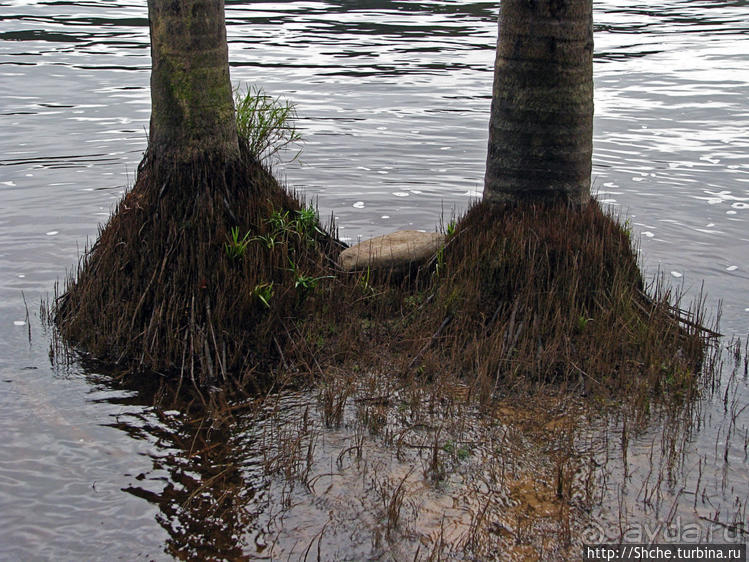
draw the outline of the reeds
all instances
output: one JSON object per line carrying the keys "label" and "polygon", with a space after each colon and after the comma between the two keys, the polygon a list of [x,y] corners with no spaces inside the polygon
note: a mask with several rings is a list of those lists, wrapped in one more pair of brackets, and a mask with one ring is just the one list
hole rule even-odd
{"label": "reeds", "polygon": [[[610,484],[621,485],[620,451],[638,438],[627,408],[600,409],[598,396],[573,395],[549,383],[534,391],[514,392],[482,409],[480,397],[468,395],[469,385],[445,373],[427,381],[420,378],[331,371],[327,380],[320,375],[316,392],[279,391],[253,400],[225,402],[220,391],[207,392],[209,408],[202,407],[197,397],[188,405],[171,404],[173,389],[155,394],[167,410],[161,423],[149,423],[144,429],[166,444],[170,458],[155,458],[154,482],[166,465],[178,486],[147,494],[136,484],[127,491],[158,503],[164,515],[158,520],[172,535],[168,550],[183,557],[217,558],[262,555],[274,558],[319,553],[323,559],[337,553],[353,558],[381,556],[397,559],[495,559],[569,559],[578,556],[591,516]],[[637,465],[644,487],[637,493],[638,476],[625,478],[643,504],[672,518],[677,499],[670,498],[687,438],[680,430],[692,424],[676,419],[663,424],[663,435],[654,434],[655,458]],[[740,405],[732,399],[736,379],[726,381],[731,390],[717,389],[716,398],[728,397],[725,425],[730,434],[734,417],[740,415]],[[735,509],[734,520],[709,512],[711,522],[741,530],[745,514],[745,502]],[[696,478],[694,502],[705,507],[706,481]],[[622,500],[619,509],[623,529],[627,529],[632,507]],[[660,411],[673,416],[685,408],[666,407]],[[725,454],[716,441],[715,461]],[[242,542],[249,534],[255,542]]]}
{"label": "reeds", "polygon": [[[236,559],[242,550],[221,532],[246,527],[248,515],[231,502],[244,502],[240,459],[233,458],[231,438],[242,439],[248,428],[230,436],[206,431],[231,418],[237,396],[257,396],[290,382],[298,386],[316,384],[317,414],[306,405],[296,419],[283,420],[277,410],[266,416],[260,463],[264,476],[283,479],[279,506],[289,510],[297,487],[315,495],[315,484],[344,472],[347,458],[369,479],[380,519],[372,540],[396,543],[409,534],[419,516],[410,481],[420,476],[434,488],[448,485],[451,475],[460,472],[477,498],[460,542],[440,531],[423,552],[436,560],[454,544],[480,559],[512,547],[518,560],[537,553],[550,542],[562,558],[569,550],[583,513],[600,498],[600,460],[576,441],[574,408],[583,402],[595,409],[610,403],[625,404],[619,446],[626,479],[629,436],[650,416],[656,403],[691,415],[706,343],[716,332],[705,327],[704,302],[700,298],[688,311],[661,279],[645,286],[628,231],[593,202],[581,209],[561,205],[508,207],[479,203],[447,228],[447,241],[429,265],[405,272],[344,273],[335,264],[342,245],[322,228],[316,213],[282,188],[259,162],[300,138],[293,126],[293,108],[252,89],[236,105],[244,159],[231,163],[207,159],[188,166],[159,169],[146,157],[137,179],[44,318],[53,319],[62,337],[86,355],[116,365],[126,379],[147,372],[192,397],[179,408],[200,422],[188,423],[191,443],[177,442],[200,480],[174,472],[184,491],[166,489],[162,509],[165,528],[178,519],[184,529],[204,527],[206,514],[218,510],[214,547]],[[643,501],[651,503],[680,461],[681,449],[667,444],[657,475],[643,485]],[[383,443],[399,462],[409,460],[412,468],[393,478],[367,459],[367,438]],[[346,431],[347,412],[355,435],[321,470],[319,458],[322,430]],[[736,419],[745,409],[726,391],[723,402],[731,417],[722,458],[729,462],[728,436],[740,435]],[[175,531],[171,554],[210,554]],[[326,522],[307,547],[320,546],[336,528]],[[54,332],[53,351],[68,359]],[[470,473],[469,463],[481,465],[481,474]],[[743,432],[744,458],[749,439]]]}

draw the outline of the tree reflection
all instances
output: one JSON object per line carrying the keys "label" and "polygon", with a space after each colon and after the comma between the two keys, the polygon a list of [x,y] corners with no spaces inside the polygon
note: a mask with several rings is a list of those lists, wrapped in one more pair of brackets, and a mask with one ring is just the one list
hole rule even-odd
{"label": "tree reflection", "polygon": [[209,396],[205,405],[195,396],[182,390],[179,395],[165,384],[156,387],[140,385],[143,381],[130,381],[128,386],[135,391],[131,397],[117,400],[120,404],[132,406],[153,405],[145,409],[119,416],[112,426],[126,432],[133,438],[150,441],[153,446],[149,455],[154,463],[151,472],[134,475],[139,484],[122,488],[127,492],[157,505],[160,511],[155,520],[170,534],[164,551],[178,559],[245,559],[247,552],[261,553],[264,547],[260,538],[251,546],[249,537],[257,536],[258,516],[264,509],[263,499],[264,479],[259,463],[256,439],[248,438],[243,429],[255,419],[258,410],[256,401],[230,402],[220,392]]}

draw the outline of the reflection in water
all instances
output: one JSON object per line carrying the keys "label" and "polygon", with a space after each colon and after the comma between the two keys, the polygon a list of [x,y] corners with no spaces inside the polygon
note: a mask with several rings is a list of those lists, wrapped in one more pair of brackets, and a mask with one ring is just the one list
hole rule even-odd
{"label": "reflection in water", "polygon": [[[349,560],[385,556],[394,559],[412,558],[422,548],[436,552],[459,552],[480,508],[474,488],[481,464],[468,465],[467,458],[484,458],[507,437],[504,426],[449,427],[450,415],[421,413],[428,396],[412,396],[406,406],[405,395],[395,390],[391,380],[381,379],[360,385],[368,392],[343,399],[341,419],[326,422],[320,397],[308,392],[286,391],[260,399],[229,403],[219,394],[212,395],[207,412],[199,399],[189,404],[164,387],[145,392],[142,385],[120,403],[130,406],[154,399],[156,406],[130,415],[118,416],[113,426],[136,439],[147,439],[157,444],[150,456],[154,467],[135,476],[136,482],[123,490],[158,506],[157,522],[168,532],[166,552],[182,559],[302,558],[315,551]],[[382,391],[391,397],[383,402]]]}
{"label": "reflection in water", "polygon": [[130,481],[122,490],[154,504],[160,510],[155,519],[167,533],[165,552],[179,559],[241,559],[243,554],[251,550],[241,539],[257,518],[257,506],[252,512],[256,492],[255,487],[264,484],[261,478],[254,480],[243,477],[244,450],[235,446],[239,429],[235,413],[253,409],[217,405],[215,398],[207,410],[188,396],[177,399],[173,390],[154,385],[154,380],[145,380],[129,381],[130,392],[101,400],[105,404],[123,406],[127,411],[113,416],[114,421],[105,425],[126,433],[133,440],[151,442],[153,446],[148,453],[152,467],[137,473],[121,475]]}
{"label": "reflection in water", "polygon": [[197,411],[165,411],[156,407],[152,414],[156,418],[153,423],[143,419],[126,421],[124,416],[113,426],[130,433],[146,432],[156,439],[159,452],[153,456],[153,471],[136,475],[137,484],[132,484],[122,490],[156,504],[162,512],[155,518],[169,535],[165,551],[180,559],[239,559],[248,549],[239,539],[247,530],[252,528],[257,515],[248,509],[248,503],[254,498],[254,482],[242,478],[236,455],[240,452],[234,449],[227,429],[236,430],[236,426],[223,427],[220,421]]}
{"label": "reflection in water", "polygon": [[[152,468],[133,476],[136,482],[122,489],[159,507],[156,521],[167,531],[166,552],[181,559],[303,558],[318,552],[337,559],[382,558],[400,560],[438,555],[449,558],[469,554],[481,560],[503,551],[509,559],[524,560],[542,553],[559,560],[574,556],[584,542],[614,542],[648,534],[666,542],[674,526],[699,515],[705,533],[724,528],[727,532],[699,538],[739,543],[745,536],[746,499],[725,484],[736,478],[730,465],[746,455],[746,437],[731,442],[731,434],[741,433],[737,378],[747,369],[746,350],[735,349],[735,357],[724,358],[732,365],[732,376],[725,386],[711,376],[704,380],[704,400],[646,408],[596,407],[567,395],[526,398],[521,407],[513,400],[500,401],[488,414],[471,405],[467,386],[459,382],[412,386],[389,377],[357,376],[335,390],[338,409],[326,409],[326,386],[314,392],[286,390],[262,398],[229,401],[219,393],[212,394],[207,410],[200,399],[184,395],[178,398],[168,387],[134,383],[138,391],[104,401],[131,407],[152,401],[153,407],[118,416],[112,425],[135,440],[153,441]],[[715,424],[729,435],[725,444],[700,458],[698,473],[691,465],[689,444],[697,430]],[[706,416],[705,403],[726,399],[726,414],[719,420]],[[708,466],[722,464],[722,485]],[[659,523],[655,531],[647,521],[654,515]]]}

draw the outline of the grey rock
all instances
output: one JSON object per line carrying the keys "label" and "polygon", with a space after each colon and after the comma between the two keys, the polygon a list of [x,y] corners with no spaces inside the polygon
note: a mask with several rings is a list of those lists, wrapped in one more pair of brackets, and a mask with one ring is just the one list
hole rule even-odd
{"label": "grey rock", "polygon": [[364,270],[368,268],[372,270],[400,270],[425,263],[436,254],[440,247],[444,244],[445,237],[442,233],[406,230],[398,231],[361,242],[344,250],[339,257],[339,264],[344,271]]}

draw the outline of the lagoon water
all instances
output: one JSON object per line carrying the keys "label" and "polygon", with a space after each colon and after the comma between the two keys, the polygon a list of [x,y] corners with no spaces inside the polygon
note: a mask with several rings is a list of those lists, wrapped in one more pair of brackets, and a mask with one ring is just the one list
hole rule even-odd
{"label": "lagoon water", "polygon": [[[77,364],[52,366],[49,356],[50,334],[42,328],[38,312],[40,299],[50,296],[131,182],[145,146],[149,114],[149,48],[146,10],[143,2],[1,0],[0,5],[0,440],[0,559],[168,559],[183,536],[176,525],[166,524],[153,491],[180,486],[175,467],[184,451],[157,429],[167,422],[133,391],[112,387],[95,371]],[[274,166],[280,178],[318,204],[322,216],[335,215],[343,238],[351,241],[401,228],[433,230],[442,218],[460,214],[482,191],[498,6],[491,1],[368,1],[226,2],[232,81],[255,84],[296,104],[305,141],[300,161]],[[749,3],[745,0],[595,1],[595,117],[593,185],[600,201],[628,218],[639,241],[645,270],[694,296],[703,288],[712,315],[722,306],[721,332],[745,337],[749,328]],[[681,523],[739,519],[747,527],[749,392],[744,372],[730,386],[736,419],[727,424],[722,395],[707,395],[700,405],[701,419],[684,447],[682,478],[674,480],[664,512],[644,503],[636,482],[651,477],[630,468],[630,486],[611,484],[598,521],[620,524],[623,504],[629,523],[652,528],[667,518],[672,505]],[[646,458],[662,430],[656,424],[628,444],[631,459]],[[709,501],[692,503],[697,468]]]}

